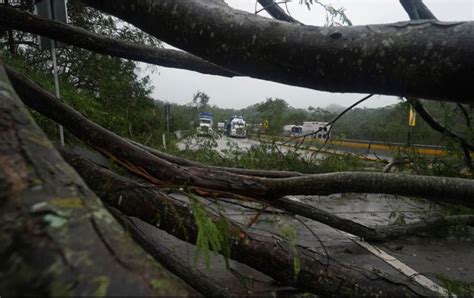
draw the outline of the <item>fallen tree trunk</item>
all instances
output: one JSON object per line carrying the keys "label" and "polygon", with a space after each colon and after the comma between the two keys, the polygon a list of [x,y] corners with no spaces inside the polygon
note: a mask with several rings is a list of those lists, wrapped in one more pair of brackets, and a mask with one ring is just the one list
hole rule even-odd
{"label": "fallen tree trunk", "polygon": [[407,236],[448,226],[463,225],[474,225],[474,215],[470,214],[450,216],[441,216],[431,217],[427,219],[420,220],[419,222],[394,226],[374,227],[363,225],[348,219],[344,219],[328,212],[309,205],[294,200],[290,198],[285,197],[277,200],[273,200],[271,204],[273,206],[298,215],[323,223],[332,227],[349,233],[358,236],[367,241],[383,241]]}
{"label": "fallen tree trunk", "polygon": [[[325,256],[298,245],[293,252],[288,242],[274,235],[268,235],[264,233],[257,233],[253,230],[229,222],[228,229],[230,237],[229,242],[231,253],[231,258],[248,265],[264,273],[285,284],[316,293],[331,296],[335,295],[342,296],[406,296],[429,295],[433,293],[414,284],[410,278],[399,274],[396,270],[386,267],[390,271],[377,276],[372,270],[365,269],[348,263],[342,263],[331,257],[327,260]],[[89,186],[108,204],[129,216],[137,217],[149,223],[157,226],[183,240],[193,242],[197,240],[198,228],[194,218],[192,204],[174,198],[161,192],[152,186],[140,184],[96,165],[75,155],[65,154],[65,157],[86,180]],[[221,220],[220,215],[208,211],[208,215],[215,224]],[[294,257],[299,259],[301,269],[295,278]],[[396,286],[391,282],[392,278],[399,281]]]}
{"label": "fallen tree trunk", "polygon": [[404,96],[469,103],[473,103],[474,86],[469,82],[474,73],[474,22],[459,22],[447,23],[435,21],[401,22],[393,24],[344,27],[314,27],[272,20],[233,9],[219,1],[173,0],[137,0],[132,2],[125,0],[82,0],[87,4],[129,22],[168,43],[232,71],[254,77],[292,85],[333,92],[350,92]]}
{"label": "fallen tree trunk", "polygon": [[206,168],[179,166],[157,157],[87,119],[70,107],[59,101],[51,94],[38,86],[30,80],[11,69],[7,68],[10,77],[15,88],[26,105],[67,128],[80,139],[105,155],[115,159],[119,163],[131,171],[154,183],[171,183],[177,185],[188,185],[240,194],[259,199],[273,199],[287,195],[307,195],[314,194],[325,195],[333,193],[379,193],[400,195],[425,198],[430,200],[464,205],[468,207],[474,207],[474,181],[469,179],[379,173],[361,172],[347,172],[307,175],[299,177],[272,179],[247,176]]}
{"label": "fallen tree trunk", "polygon": [[200,272],[194,268],[192,264],[186,261],[181,260],[171,251],[165,245],[161,244],[151,243],[149,237],[134,224],[133,221],[118,210],[112,207],[108,207],[108,209],[111,213],[140,245],[161,264],[169,270],[181,278],[187,283],[204,295],[210,297],[229,297],[233,293],[226,289],[225,285],[217,284],[215,280],[211,280]]}
{"label": "fallen tree trunk", "polygon": [[197,57],[182,51],[145,46],[135,44],[128,42],[117,40],[90,32],[81,28],[73,26],[56,21],[39,17],[27,12],[1,5],[0,6],[0,25],[13,29],[40,35],[71,45],[75,46],[101,54],[144,62],[165,67],[184,69],[199,72],[205,74],[216,75],[228,77],[238,76],[238,74],[231,72]]}
{"label": "fallen tree trunk", "polygon": [[[303,216],[328,225],[332,227],[352,234],[360,237],[368,241],[383,241],[387,240],[415,234],[425,231],[432,230],[443,226],[474,223],[474,215],[442,216],[428,219],[417,223],[400,226],[378,227],[368,227],[357,223],[353,221],[344,219],[330,213],[306,204],[300,203],[294,200],[285,197],[271,201],[271,205],[295,214]],[[303,176],[303,174],[294,172],[264,171],[228,168],[224,167],[210,167],[201,163],[187,160],[164,153],[133,141],[129,141],[132,143],[163,159],[180,165],[216,169],[244,175],[271,178],[285,178]]]}
{"label": "fallen tree trunk", "polygon": [[125,234],[122,228],[104,208],[98,199],[88,188],[73,169],[67,165],[33,120],[11,86],[3,68],[0,64],[0,260],[0,294],[10,296],[80,296],[125,295],[196,295],[195,291],[178,279],[155,262]]}
{"label": "fallen tree trunk", "polygon": [[334,193],[372,193],[391,194],[412,197],[420,197],[432,201],[460,204],[470,208],[474,208],[474,181],[470,179],[466,179],[398,174],[377,173],[365,172],[341,172],[337,173],[333,173],[310,175],[299,177],[272,179],[264,179],[267,189],[266,195],[270,197],[295,194],[307,195],[314,194],[326,195]]}

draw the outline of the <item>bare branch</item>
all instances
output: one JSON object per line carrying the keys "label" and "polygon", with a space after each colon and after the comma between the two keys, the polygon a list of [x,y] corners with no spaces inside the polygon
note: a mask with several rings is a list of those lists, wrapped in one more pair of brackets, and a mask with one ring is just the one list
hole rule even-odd
{"label": "bare branch", "polygon": [[273,200],[271,205],[289,212],[323,223],[332,227],[360,237],[368,241],[384,241],[390,239],[398,238],[416,234],[421,232],[430,230],[448,225],[469,224],[474,224],[474,215],[440,216],[430,218],[411,224],[407,224],[399,226],[371,227],[360,224],[351,220],[341,218],[335,215],[308,204],[302,203],[287,197],[285,197],[274,201]]}
{"label": "bare branch", "polygon": [[420,197],[426,198],[430,200],[462,204],[469,207],[474,207],[474,181],[467,179],[376,173],[350,172],[310,175],[298,177],[274,179],[245,176],[207,168],[189,167],[178,166],[151,154],[92,122],[23,76],[8,68],[8,73],[15,88],[24,102],[31,108],[63,125],[79,138],[100,152],[113,159],[138,175],[155,183],[159,183],[163,181],[177,185],[190,185],[234,193],[256,198],[266,198],[270,200],[289,194],[322,194],[355,192],[366,193],[381,193]]}
{"label": "bare branch", "polygon": [[[330,295],[335,291],[343,293],[347,290],[348,296],[374,293],[378,295],[394,295],[401,294],[410,296],[422,294],[419,287],[414,287],[412,281],[399,279],[401,283],[396,286],[392,285],[388,280],[378,279],[376,274],[370,269],[359,267],[354,271],[353,262],[349,263],[333,259],[334,249],[323,247],[323,254],[296,244],[295,250],[300,261],[301,267],[299,274],[295,277],[289,242],[275,234],[269,234],[229,221],[228,228],[229,233],[232,238],[230,242],[231,258],[254,268],[287,285],[292,285],[314,293]],[[190,204],[183,200],[162,193],[159,189],[145,188],[135,191],[140,184],[134,181],[97,166],[77,156],[66,155],[67,160],[79,171],[86,181],[104,201],[127,215],[137,217],[155,226],[159,218],[160,228],[186,241],[195,242],[198,231]],[[218,222],[220,216],[214,212],[209,212],[210,219],[214,222]],[[365,279],[370,278],[370,290],[365,287]],[[124,186],[131,190],[117,191],[113,190]]]}
{"label": "bare branch", "polygon": [[229,77],[238,76],[237,74],[210,63],[202,59],[182,51],[158,48],[147,46],[138,45],[124,41],[116,40],[90,32],[81,28],[36,16],[27,12],[0,5],[0,25],[14,29],[40,35],[101,54],[144,62],[165,67],[185,69],[202,73]]}
{"label": "bare branch", "polygon": [[409,22],[381,25],[373,25],[346,27],[314,27],[276,21],[240,11],[224,6],[196,0],[157,0],[152,2],[145,0],[128,1],[124,0],[82,0],[92,6],[129,22],[164,41],[232,71],[258,78],[309,88],[334,92],[349,92],[407,96],[468,103],[473,101],[474,86],[470,82],[474,67],[474,39],[471,33],[474,22],[445,23],[436,21]]}
{"label": "bare branch", "polygon": [[[285,12],[278,4],[278,3],[273,0],[258,0],[258,3],[261,5],[263,10],[264,10],[274,18],[283,21],[297,23],[303,24],[298,21]],[[255,12],[258,13],[259,11]]]}

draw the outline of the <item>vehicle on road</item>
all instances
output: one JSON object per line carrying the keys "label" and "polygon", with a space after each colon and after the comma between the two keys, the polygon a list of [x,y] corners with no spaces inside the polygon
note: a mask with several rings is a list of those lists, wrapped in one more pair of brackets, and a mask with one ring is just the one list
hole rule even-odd
{"label": "vehicle on road", "polygon": [[198,115],[198,121],[197,134],[200,135],[208,135],[212,134],[213,130],[212,128],[213,126],[213,114],[209,112],[200,112]]}
{"label": "vehicle on road", "polygon": [[283,129],[283,135],[286,136],[298,136],[302,135],[303,131],[303,127],[299,125],[295,125],[291,124],[292,125],[285,125]]}
{"label": "vehicle on road", "polygon": [[322,122],[310,121],[308,122],[303,122],[302,130],[302,134],[306,134],[313,133],[315,134],[311,136],[314,138],[323,139],[327,139],[331,136],[329,135],[330,131],[330,124],[329,126],[327,122]]}
{"label": "vehicle on road", "polygon": [[225,129],[225,135],[231,137],[246,138],[246,123],[242,116],[232,116],[227,122],[226,120]]}
{"label": "vehicle on road", "polygon": [[225,122],[218,122],[217,124],[217,128],[219,132],[224,132],[225,130]]}

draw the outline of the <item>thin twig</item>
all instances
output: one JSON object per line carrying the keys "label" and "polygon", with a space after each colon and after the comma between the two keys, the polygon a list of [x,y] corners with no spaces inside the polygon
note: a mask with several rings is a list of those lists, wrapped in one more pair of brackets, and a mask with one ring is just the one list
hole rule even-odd
{"label": "thin twig", "polygon": [[316,134],[321,131],[321,130],[330,126],[327,134],[328,136],[325,143],[326,143],[329,138],[330,133],[332,129],[332,125],[337,121],[345,114],[356,106],[375,95],[376,94],[372,94],[368,95],[356,102],[336,116],[334,119],[329,122],[323,127],[319,128],[317,131],[308,133],[300,136],[294,137],[294,138],[284,142],[279,145],[284,145],[290,142],[301,138],[305,138],[313,135]]}
{"label": "thin twig", "polygon": [[469,113],[465,108],[463,105],[458,103],[457,106],[461,111],[464,116],[465,120],[466,120],[466,124],[469,129],[472,130],[471,123],[471,121]]}
{"label": "thin twig", "polygon": [[258,219],[266,209],[268,206],[266,203],[259,211],[250,221],[247,225],[248,228],[252,227],[252,226]]}

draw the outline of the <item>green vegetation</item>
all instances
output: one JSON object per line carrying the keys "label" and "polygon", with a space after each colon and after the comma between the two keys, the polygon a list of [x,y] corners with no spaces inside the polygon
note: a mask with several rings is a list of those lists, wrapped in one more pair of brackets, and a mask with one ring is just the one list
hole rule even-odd
{"label": "green vegetation", "polygon": [[466,282],[458,280],[453,280],[442,274],[437,274],[436,276],[441,282],[444,287],[451,293],[461,296],[470,296],[474,294],[474,282]]}
{"label": "green vegetation", "polygon": [[316,158],[316,155],[310,156],[303,158],[299,152],[290,151],[285,153],[280,152],[273,143],[265,144],[255,145],[247,150],[242,149],[235,143],[231,141],[227,141],[227,148],[220,151],[216,150],[217,144],[215,138],[198,138],[197,143],[193,143],[193,148],[188,144],[183,151],[176,148],[171,148],[167,150],[169,153],[206,164],[215,166],[234,167],[252,169],[295,171],[305,173],[322,173],[338,171],[361,170],[372,170],[375,168],[382,169],[383,165],[379,162],[365,161],[354,155],[348,154],[328,154],[327,156]]}
{"label": "green vegetation", "polygon": [[410,150],[403,152],[393,152],[394,157],[399,160],[406,160],[407,163],[399,165],[399,171],[414,173],[421,175],[436,176],[459,177],[471,177],[471,174],[465,167],[464,159],[460,150],[455,148],[454,144],[449,143],[447,147],[452,149],[447,156],[433,156],[417,154],[414,150]]}
{"label": "green vegetation", "polygon": [[[70,105],[97,123],[123,136],[142,142],[148,141],[150,145],[158,145],[158,137],[163,131],[162,107],[157,105],[150,96],[153,89],[149,83],[149,77],[138,77],[139,69],[137,63],[123,59],[100,55],[84,50],[73,47],[58,48],[58,63],[61,97]],[[51,92],[55,91],[50,52],[40,50],[29,42],[35,41],[35,36],[28,34],[21,34],[17,32],[14,38],[24,45],[11,49],[0,50],[0,59],[26,75]],[[139,30],[116,19],[84,6],[79,0],[68,1],[69,18],[72,24],[86,29],[93,32],[137,43],[160,46],[160,42]],[[37,121],[51,140],[57,141],[59,137],[58,126],[51,121],[33,112]],[[74,137],[66,132],[66,141],[70,143],[78,143]],[[24,9],[32,10],[31,4],[24,2]]]}
{"label": "green vegetation", "polygon": [[288,241],[290,248],[292,258],[293,257],[294,279],[296,280],[301,270],[301,263],[297,248],[297,232],[294,226],[289,224],[286,224],[281,227],[281,233],[282,237]]}
{"label": "green vegetation", "polygon": [[229,268],[230,250],[229,224],[225,216],[220,216],[218,222],[214,223],[205,208],[196,197],[190,195],[192,204],[192,209],[196,224],[198,228],[198,233],[196,243],[197,248],[195,256],[195,262],[196,262],[201,252],[203,253],[206,270],[210,270],[210,257],[209,253],[211,250],[216,253],[221,253],[224,257],[227,266]]}

